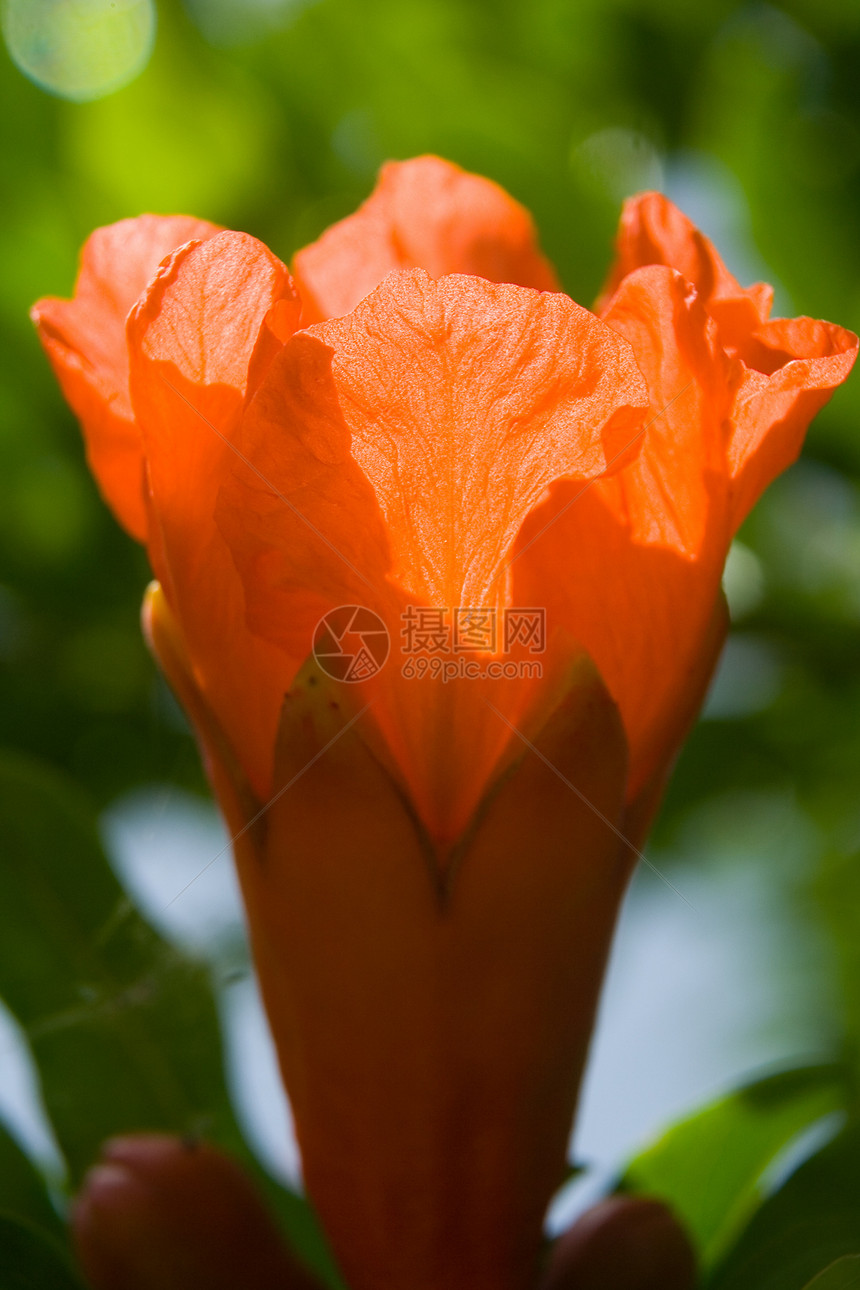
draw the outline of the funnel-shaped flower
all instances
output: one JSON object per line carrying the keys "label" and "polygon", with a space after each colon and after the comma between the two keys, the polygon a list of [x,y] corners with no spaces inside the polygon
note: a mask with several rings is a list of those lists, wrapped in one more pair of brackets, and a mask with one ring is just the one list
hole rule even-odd
{"label": "funnel-shaped flower", "polygon": [[632,855],[624,836],[641,830],[706,686],[724,631],[719,582],[730,538],[760,491],[797,454],[806,423],[851,369],[858,341],[840,328],[806,319],[768,322],[768,289],[739,287],[710,245],[664,197],[646,194],[625,208],[616,268],[595,314],[558,293],[526,212],[494,185],[431,157],[386,167],[369,202],[295,257],[295,278],[253,237],[149,216],[92,235],[73,302],[42,300],[34,314],[67,396],[82,420],[93,470],[122,522],[146,542],[159,586],[148,598],[144,621],[153,647],[194,722],[235,841],[258,968],[296,1118],[307,1180],[351,1285],[519,1289],[531,1279],[546,1199],[557,1182],[607,947]]}

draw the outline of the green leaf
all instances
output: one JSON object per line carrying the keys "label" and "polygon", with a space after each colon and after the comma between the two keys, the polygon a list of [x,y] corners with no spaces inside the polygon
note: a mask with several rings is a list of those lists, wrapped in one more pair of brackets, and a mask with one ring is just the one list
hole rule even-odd
{"label": "green leaf", "polygon": [[208,970],[164,941],[138,914],[120,887],[102,851],[92,815],[65,782],[33,763],[3,756],[0,767],[0,993],[25,1030],[38,1068],[44,1101],[75,1187],[107,1138],[119,1134],[151,1130],[203,1136],[234,1154],[254,1177],[276,1212],[294,1249],[325,1276],[333,1275],[320,1229],[307,1202],[277,1186],[257,1166],[244,1143],[233,1114],[223,1073],[221,1038]]}
{"label": "green leaf", "polygon": [[855,1254],[860,1248],[860,1126],[853,1124],[791,1175],[782,1188],[764,1202],[731,1252],[706,1284],[707,1290],[801,1290],[819,1271],[841,1257]]}
{"label": "green leaf", "polygon": [[237,1137],[221,1069],[221,1042],[213,998],[205,969],[165,943],[129,905],[103,854],[92,818],[64,784],[34,766],[4,759],[0,764],[0,834],[5,839],[0,866],[0,992],[26,1032],[39,1068],[45,1103],[75,1184],[93,1159],[102,1140],[120,1131],[157,1129],[185,1133],[200,1132],[231,1144]]}
{"label": "green leaf", "polygon": [[0,1121],[0,1212],[50,1230],[59,1235],[62,1229],[59,1218],[51,1203],[44,1179],[12,1136]]}
{"label": "green leaf", "polygon": [[760,1181],[767,1166],[797,1134],[827,1114],[845,1107],[847,1094],[842,1068],[832,1065],[819,1065],[777,1073],[740,1089],[670,1129],[660,1140],[631,1162],[621,1182],[621,1188],[665,1198],[685,1224],[697,1246],[704,1268],[713,1266],[749,1218],[760,1199]]}
{"label": "green leaf", "polygon": [[83,1290],[82,1282],[77,1278],[59,1246],[46,1234],[35,1227],[0,1212],[0,1290]]}
{"label": "green leaf", "polygon": [[828,1267],[811,1281],[803,1290],[856,1290],[860,1285],[860,1255],[851,1255],[839,1259]]}

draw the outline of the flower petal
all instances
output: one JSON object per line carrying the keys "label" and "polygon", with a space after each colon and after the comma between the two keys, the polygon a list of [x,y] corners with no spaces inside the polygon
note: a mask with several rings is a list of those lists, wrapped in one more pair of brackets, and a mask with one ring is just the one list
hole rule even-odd
{"label": "flower petal", "polygon": [[373,297],[348,316],[312,329],[332,349],[339,404],[352,438],[351,453],[373,487],[384,517],[392,553],[391,579],[414,599],[441,606],[497,604],[505,598],[499,571],[524,517],[550,483],[561,477],[586,479],[602,473],[641,423],[646,393],[629,345],[566,297],[459,276],[433,282],[420,270],[393,276]]}
{"label": "flower petal", "polygon": [[730,349],[768,319],[772,301],[772,287],[762,283],[744,289],[727,269],[715,247],[676,206],[661,194],[650,191],[630,199],[624,204],[616,245],[616,259],[596,310],[602,315],[623,278],[637,268],[652,264],[673,267],[694,287],[719,326],[723,344]]}
{"label": "flower petal", "polygon": [[333,351],[315,335],[300,331],[274,359],[234,438],[239,453],[226,471],[216,509],[216,519],[244,581],[248,626],[279,645],[293,658],[296,669],[310,653],[315,625],[326,611],[341,604],[363,604],[389,620],[397,615],[397,595],[386,579],[391,563],[389,539],[374,489],[352,456],[350,431],[339,402],[339,390],[332,371]]}
{"label": "flower petal", "polygon": [[695,291],[679,273],[661,266],[649,266],[627,275],[604,315],[605,322],[629,341],[649,387],[650,408],[639,453],[625,469],[601,483],[597,493],[626,521],[634,543],[667,547],[691,559],[698,558],[707,540],[720,547],[724,528],[714,525],[714,483],[725,475],[725,421],[731,405],[734,368],[718,342],[716,328]]}
{"label": "flower petal", "polygon": [[347,314],[393,270],[420,266],[435,278],[456,272],[547,290],[559,290],[552,267],[538,249],[535,228],[528,212],[494,183],[431,155],[402,162],[388,162],[382,169],[374,192],[358,211],[327,230],[321,238],[295,255],[295,274],[309,322]]}
{"label": "flower petal", "polygon": [[769,320],[773,289],[762,283],[743,289],[726,268],[715,248],[670,201],[658,193],[646,193],[625,203],[617,243],[617,258],[597,309],[604,317],[612,307],[613,295],[628,274],[643,265],[662,264],[676,268],[695,289],[717,328],[718,339],[726,353],[737,360],[737,367],[730,379],[738,392],[731,414],[732,428],[727,450],[727,468],[732,479],[731,528],[735,531],[769,482],[796,459],[809,423],[850,371],[857,354],[857,338],[838,326],[805,318]]}
{"label": "flower petal", "polygon": [[33,307],[32,316],[67,401],[83,425],[89,464],[107,501],[124,527],[141,542],[146,539],[147,525],[144,497],[142,452],[129,397],[125,323],[129,311],[153,277],[161,261],[181,244],[214,236],[218,226],[185,216],[167,217],[145,215],[96,230],[84,246],[74,299],[43,298]]}
{"label": "flower petal", "polygon": [[[342,603],[362,604],[383,616],[395,647],[401,640],[400,612],[405,604],[500,609],[510,602],[506,558],[522,521],[550,484],[561,476],[585,480],[603,472],[635,440],[646,392],[628,342],[565,297],[456,275],[434,282],[419,269],[393,275],[351,314],[295,336],[274,361],[237,434],[241,453],[219,502],[219,520],[243,577],[250,627],[294,654],[309,653],[316,617]],[[487,706],[487,696],[512,720],[519,720],[532,691],[526,681],[502,683],[495,689],[464,680],[428,687],[399,678],[400,657],[369,683],[375,717],[424,820],[437,836],[457,837],[512,735]]]}
{"label": "flower petal", "polygon": [[590,653],[621,711],[631,751],[630,798],[668,763],[707,681],[698,662],[705,651],[713,662],[713,621],[728,540],[725,421],[731,402],[730,363],[716,342],[714,325],[686,281],[667,267],[653,266],[629,274],[614,297],[605,321],[629,340],[650,387],[651,409],[637,458],[616,475],[589,485],[558,484],[523,527],[513,560],[516,599],[547,604],[547,620],[563,625]]}
{"label": "flower petal", "polygon": [[290,667],[281,652],[246,630],[242,589],[228,549],[214,523],[216,494],[234,451],[232,443],[244,403],[249,367],[265,319],[279,300],[293,305],[292,318],[297,321],[298,306],[287,270],[262,244],[246,234],[223,232],[206,242],[184,247],[167,261],[129,319],[130,384],[134,411],[140,424],[150,489],[151,532],[150,557],[178,625],[199,686],[260,798],[269,792],[275,730]]}
{"label": "flower petal", "polygon": [[799,454],[808,425],[850,372],[858,353],[858,336],[832,324],[802,317],[791,320],[779,319],[766,323],[748,338],[740,351],[744,369],[732,414],[732,430],[728,448],[728,466],[731,478],[732,528],[735,532],[769,483],[795,460]]}

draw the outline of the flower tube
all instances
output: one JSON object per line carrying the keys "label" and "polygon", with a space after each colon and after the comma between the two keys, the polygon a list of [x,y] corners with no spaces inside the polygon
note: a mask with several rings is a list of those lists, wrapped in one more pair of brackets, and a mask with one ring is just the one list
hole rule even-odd
{"label": "flower tube", "polygon": [[525,211],[495,185],[427,156],[386,166],[369,201],[296,256],[293,275],[255,238],[190,221],[146,216],[92,234],[73,301],[44,300],[33,310],[45,348],[83,428],[96,480],[122,523],[146,544],[157,581],[144,602],[146,636],[192,721],[232,836],[260,982],[297,1126],[306,1183],[352,1290],[391,1286],[523,1290],[534,1281],[546,1203],[563,1175],[566,1144],[617,907],[675,754],[701,702],[726,629],[719,578],[732,535],[765,485],[797,455],[807,423],[851,369],[858,340],[840,328],[806,319],[769,321],[769,289],[739,287],[707,240],[660,194],[644,194],[624,207],[616,265],[594,313],[561,294]]}

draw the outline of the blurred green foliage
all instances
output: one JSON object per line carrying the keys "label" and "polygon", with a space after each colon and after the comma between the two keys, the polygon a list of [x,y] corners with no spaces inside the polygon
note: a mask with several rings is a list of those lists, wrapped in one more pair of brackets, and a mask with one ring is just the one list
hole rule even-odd
{"label": "blurred green foliage", "polygon": [[[147,926],[126,899],[101,850],[94,821],[63,785],[27,763],[0,759],[0,829],[6,848],[0,912],[0,995],[27,1031],[40,1072],[43,1098],[75,1186],[103,1142],[129,1125],[153,1121],[178,1134],[206,1134],[235,1148],[237,1141],[221,1068],[219,1031],[211,990],[202,967],[186,960]],[[17,875],[7,874],[13,857]]]}
{"label": "blurred green foliage", "polygon": [[[118,93],[90,102],[69,102],[38,89],[0,51],[0,138],[4,157],[0,297],[0,744],[49,766],[52,774],[11,764],[4,788],[0,991],[31,1032],[47,1102],[75,1177],[102,1133],[126,1127],[187,1127],[202,1113],[216,1137],[241,1150],[220,1083],[215,1021],[201,968],[178,960],[158,969],[156,998],[136,998],[113,1030],[96,1008],[83,1029],[39,1033],[39,1022],[74,1009],[84,987],[108,1001],[146,978],[152,957],[172,954],[131,910],[103,943],[96,936],[119,897],[93,839],[93,813],[138,785],[160,779],[206,791],[188,729],[145,653],[136,623],[147,574],[145,557],[111,520],[86,469],[79,437],[26,318],[40,294],[70,294],[79,246],[94,226],[148,210],[191,213],[254,233],[285,258],[366,197],[382,160],[434,151],[501,183],[531,209],[568,292],[588,304],[604,279],[621,196],[642,186],[663,185],[716,238],[739,277],[774,280],[781,312],[808,313],[860,329],[860,6],[840,0],[699,0],[349,0],[244,4],[234,0],[160,0],[154,53],[145,71]],[[770,862],[773,886],[817,927],[832,987],[815,1000],[850,1091],[860,1068],[860,667],[860,382],[853,380],[815,422],[803,461],[774,486],[745,527],[729,589],[737,623],[718,695],[682,757],[654,840],[661,857],[718,849],[777,853]],[[789,1136],[818,1117],[831,1094],[798,1076],[781,1098],[741,1097],[680,1130],[631,1168],[631,1181],[682,1193],[710,1132],[721,1143],[724,1211],[712,1191],[690,1220],[704,1242],[734,1240],[760,1195],[764,1167]],[[859,1238],[856,1130],[848,1129],[759,1209],[713,1285],[794,1290]],[[0,1211],[20,1195],[20,1218],[50,1227],[53,1211],[14,1143],[0,1134]],[[738,843],[737,819],[769,819],[786,802],[809,840],[798,860],[770,826]],[[100,1096],[88,1102],[83,1071],[77,1086],[86,1115],[63,1105],[57,1063],[68,1072],[86,1061]],[[814,1266],[784,1237],[802,1210],[821,1236]],[[132,1087],[108,1072],[123,1044],[148,1054]],[[193,999],[194,1030],[214,1067],[190,1076],[195,1048],[178,1043]],[[67,931],[55,937],[48,891],[65,892]],[[78,783],[76,805],[50,779],[56,772]],[[853,1207],[837,1203],[841,1188],[853,1188]],[[854,1094],[836,1100],[852,1119]]]}
{"label": "blurred green foliage", "polygon": [[714,1290],[783,1290],[792,1285],[801,1286],[837,1259],[860,1252],[860,1207],[856,1201],[860,1191],[860,1133],[856,1124],[800,1166],[780,1189],[764,1202],[708,1287]]}
{"label": "blurred green foliage", "polygon": [[[39,1074],[41,1096],[68,1170],[63,1186],[74,1190],[108,1138],[133,1130],[157,1129],[215,1142],[241,1160],[262,1187],[293,1244],[326,1275],[332,1268],[308,1205],[265,1178],[245,1144],[231,1108],[222,1067],[222,1045],[208,969],[163,940],[139,915],[120,887],[102,851],[94,817],[81,797],[53,774],[19,757],[0,758],[0,835],[5,840],[0,869],[0,996],[26,1031]],[[0,1122],[0,1210],[50,1233],[57,1220],[45,1187]],[[0,1262],[0,1286],[11,1289]]]}
{"label": "blurred green foliage", "polygon": [[25,1222],[0,1214],[0,1282],[6,1290],[66,1290],[83,1290],[83,1284],[73,1269],[67,1252],[42,1232]]}
{"label": "blurred green foliage", "polygon": [[672,1206],[695,1241],[703,1268],[710,1270],[719,1263],[761,1200],[760,1184],[767,1167],[801,1130],[844,1108],[850,1096],[843,1070],[833,1065],[782,1071],[738,1090],[670,1129],[666,1136],[632,1161],[622,1181],[622,1189],[661,1197]]}
{"label": "blurred green foliage", "polygon": [[810,1282],[806,1290],[855,1290],[860,1283],[860,1256],[849,1256],[838,1259]]}

